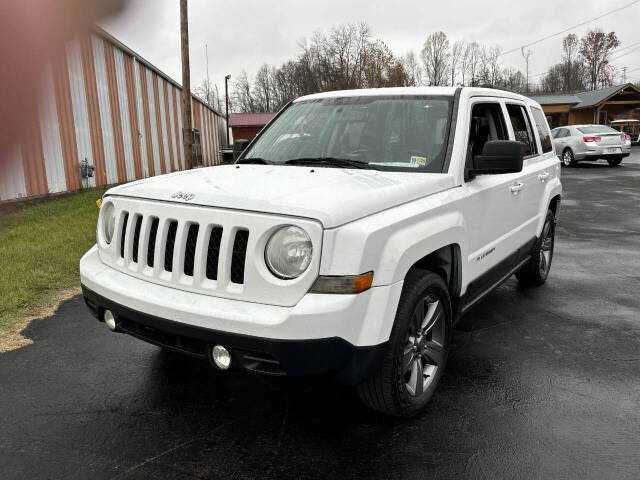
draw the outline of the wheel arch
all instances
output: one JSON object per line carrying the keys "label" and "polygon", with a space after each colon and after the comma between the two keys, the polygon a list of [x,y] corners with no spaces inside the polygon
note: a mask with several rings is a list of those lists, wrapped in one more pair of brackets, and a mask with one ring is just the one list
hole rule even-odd
{"label": "wheel arch", "polygon": [[558,216],[560,207],[561,199],[561,194],[559,193],[552,197],[549,203],[548,207],[552,212],[556,221]]}
{"label": "wheel arch", "polygon": [[462,258],[460,245],[457,243],[452,243],[436,249],[427,254],[413,263],[407,272],[405,276],[415,271],[429,271],[437,274],[443,278],[448,289],[452,304],[452,309],[455,319],[460,303],[460,295],[462,283]]}

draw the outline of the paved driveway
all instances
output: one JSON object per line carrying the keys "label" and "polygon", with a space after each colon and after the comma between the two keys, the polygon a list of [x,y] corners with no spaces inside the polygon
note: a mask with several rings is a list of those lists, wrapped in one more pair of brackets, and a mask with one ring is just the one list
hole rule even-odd
{"label": "paved driveway", "polygon": [[512,279],[470,311],[455,330],[455,347],[440,388],[424,416],[406,421],[391,420],[366,410],[350,390],[308,382],[218,373],[204,363],[172,355],[123,335],[115,335],[90,317],[79,297],[64,303],[55,316],[34,322],[26,331],[36,344],[0,356],[0,475],[3,479],[212,478],[513,478],[640,479],[640,150],[636,149],[633,159],[616,168],[590,164],[564,171],[565,196],[551,277],[546,286],[533,290],[520,290]]}

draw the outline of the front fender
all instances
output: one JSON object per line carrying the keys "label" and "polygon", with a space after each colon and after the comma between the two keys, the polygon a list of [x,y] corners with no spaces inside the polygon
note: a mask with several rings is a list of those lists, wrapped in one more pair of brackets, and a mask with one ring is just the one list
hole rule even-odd
{"label": "front fender", "polygon": [[460,209],[456,208],[463,195],[462,189],[454,188],[438,194],[387,210],[335,229],[325,231],[320,272],[321,275],[346,275],[374,271],[373,286],[390,285],[403,280],[411,266],[426,255],[444,246],[455,244],[459,246],[462,259],[468,255],[464,221]]}

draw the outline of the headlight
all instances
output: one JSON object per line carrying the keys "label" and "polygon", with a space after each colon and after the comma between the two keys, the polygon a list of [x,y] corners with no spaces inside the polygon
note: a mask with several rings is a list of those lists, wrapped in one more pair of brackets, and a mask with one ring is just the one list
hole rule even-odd
{"label": "headlight", "polygon": [[105,240],[107,244],[111,243],[113,236],[115,228],[115,210],[114,205],[110,202],[105,202],[101,208],[102,230]]}
{"label": "headlight", "polygon": [[301,228],[294,226],[287,226],[279,229],[272,235],[267,243],[265,251],[265,257],[266,263],[270,271],[277,277],[284,279],[292,279],[301,275],[308,267],[311,261],[312,255],[312,245],[311,240],[307,233]]}

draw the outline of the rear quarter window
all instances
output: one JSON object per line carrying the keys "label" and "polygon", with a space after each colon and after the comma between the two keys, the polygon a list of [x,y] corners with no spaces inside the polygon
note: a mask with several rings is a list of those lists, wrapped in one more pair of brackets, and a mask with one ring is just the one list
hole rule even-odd
{"label": "rear quarter window", "polygon": [[541,144],[543,153],[551,152],[553,149],[551,138],[547,123],[543,112],[539,109],[533,106],[531,109],[535,124],[537,129]]}

